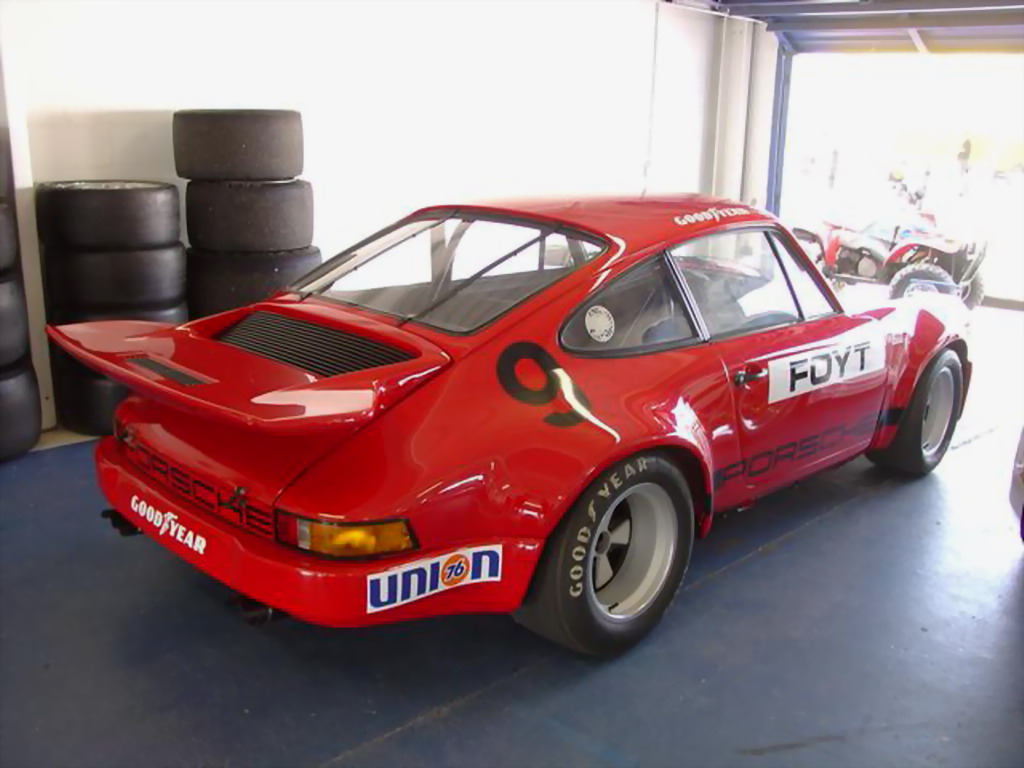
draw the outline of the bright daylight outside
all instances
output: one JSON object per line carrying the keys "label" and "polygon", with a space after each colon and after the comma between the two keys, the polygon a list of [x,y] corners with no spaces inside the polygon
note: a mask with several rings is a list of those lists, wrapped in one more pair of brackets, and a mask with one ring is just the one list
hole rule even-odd
{"label": "bright daylight outside", "polygon": [[[912,290],[914,285],[952,294],[958,282],[969,306],[983,298],[1024,301],[1024,99],[1024,56],[1013,54],[853,54],[804,54],[794,58],[781,204],[783,221],[795,228],[837,286],[868,282],[889,285],[895,296]],[[930,268],[907,268],[907,258],[890,259],[909,241],[931,244]]]}

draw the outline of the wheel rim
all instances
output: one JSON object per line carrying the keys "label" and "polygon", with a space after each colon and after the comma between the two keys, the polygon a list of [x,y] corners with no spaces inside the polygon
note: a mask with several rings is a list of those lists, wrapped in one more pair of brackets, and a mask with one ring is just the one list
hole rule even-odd
{"label": "wheel rim", "polygon": [[952,373],[949,368],[943,368],[932,382],[925,406],[921,442],[923,452],[928,459],[934,457],[943,445],[953,414],[955,402],[955,387]]}
{"label": "wheel rim", "polygon": [[588,576],[586,580],[588,596],[596,608],[607,617],[619,621],[632,619],[645,611],[661,591],[668,577],[675,553],[678,523],[674,506],[666,489],[654,483],[641,483],[626,490],[611,503],[597,526],[588,556]]}
{"label": "wheel rim", "polygon": [[928,282],[918,281],[912,281],[905,291],[903,296],[911,296],[917,294],[934,294],[939,292],[936,286]]}

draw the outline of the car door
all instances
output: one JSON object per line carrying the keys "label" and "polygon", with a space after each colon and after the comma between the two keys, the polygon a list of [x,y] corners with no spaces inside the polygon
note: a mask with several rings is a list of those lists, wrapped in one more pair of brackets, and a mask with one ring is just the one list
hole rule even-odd
{"label": "car door", "polygon": [[880,411],[885,376],[886,338],[877,322],[870,318],[846,316],[838,308],[804,258],[794,253],[778,233],[759,228],[725,232],[683,243],[669,250],[671,261],[680,273],[712,348],[722,361],[723,375],[733,394],[741,459],[716,468],[715,484],[720,494],[736,503],[790,483],[822,467],[862,451],[870,440]]}

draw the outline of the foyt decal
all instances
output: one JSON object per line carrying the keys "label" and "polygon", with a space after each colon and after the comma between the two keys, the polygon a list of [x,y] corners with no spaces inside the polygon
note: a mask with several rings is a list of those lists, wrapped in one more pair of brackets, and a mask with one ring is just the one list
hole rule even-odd
{"label": "foyt decal", "polygon": [[587,310],[584,317],[585,327],[591,338],[600,343],[605,343],[613,337],[615,332],[615,319],[611,312],[602,305],[594,305]]}
{"label": "foyt decal", "polygon": [[490,545],[463,549],[428,559],[420,560],[367,576],[367,614],[393,608],[457,587],[475,583],[500,581],[502,574],[502,545]]}
{"label": "foyt decal", "polygon": [[880,371],[885,367],[885,346],[883,334],[871,330],[857,331],[839,337],[836,342],[824,347],[801,352],[768,361],[769,381],[769,404],[804,394],[811,391],[854,379]]}
{"label": "foyt decal", "polygon": [[156,530],[159,536],[169,536],[201,555],[205,554],[206,538],[193,531],[178,521],[178,516],[171,512],[165,512],[159,511],[138,496],[132,496],[130,503],[130,507],[140,520],[146,522]]}
{"label": "foyt decal", "polygon": [[750,215],[751,211],[747,208],[735,207],[710,207],[704,210],[680,216],[674,218],[675,223],[681,226],[685,226],[700,222],[721,221],[721,220],[740,216]]}

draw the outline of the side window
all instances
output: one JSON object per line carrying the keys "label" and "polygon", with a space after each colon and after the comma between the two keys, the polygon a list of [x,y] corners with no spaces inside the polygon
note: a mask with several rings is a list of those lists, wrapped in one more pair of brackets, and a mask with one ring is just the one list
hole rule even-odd
{"label": "side window", "polygon": [[818,282],[811,273],[812,268],[805,259],[795,257],[782,240],[771,234],[769,236],[788,275],[793,289],[805,317],[811,319],[835,313],[835,309],[822,291]]}
{"label": "side window", "polygon": [[765,233],[761,231],[746,231],[714,235],[683,243],[668,250],[673,262],[683,275],[712,337],[797,322],[800,318],[793,296]]}
{"label": "side window", "polygon": [[653,350],[696,337],[671,274],[662,258],[657,257],[630,270],[588,300],[577,309],[563,330],[562,343],[567,349],[584,352],[615,352]]}

